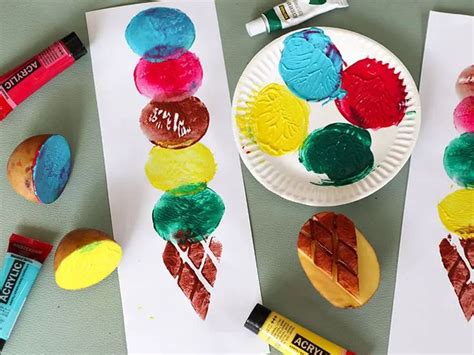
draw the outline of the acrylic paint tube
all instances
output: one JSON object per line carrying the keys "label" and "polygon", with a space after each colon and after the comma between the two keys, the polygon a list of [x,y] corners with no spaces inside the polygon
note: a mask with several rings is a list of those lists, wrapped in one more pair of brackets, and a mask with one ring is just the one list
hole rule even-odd
{"label": "acrylic paint tube", "polygon": [[270,345],[283,354],[292,355],[300,355],[304,354],[315,355],[356,355],[355,353],[347,350],[317,335],[275,312],[274,312],[259,304],[257,304],[246,321],[245,327],[253,332]]}
{"label": "acrylic paint tube", "polygon": [[53,249],[51,244],[14,234],[10,238],[7,252],[0,275],[0,351],[8,339],[31,288],[34,283],[43,263]]}
{"label": "acrylic paint tube", "polygon": [[347,0],[289,0],[276,6],[263,14],[258,18],[246,24],[246,28],[249,35],[252,37],[264,32],[271,32],[297,25],[315,16],[329,11],[334,9],[347,7],[348,4]]}
{"label": "acrylic paint tube", "polygon": [[41,52],[17,67],[7,73],[0,76],[0,121],[4,119],[13,109],[53,78],[72,65],[78,59],[88,52],[76,34],[73,32],[67,36],[51,45]]}

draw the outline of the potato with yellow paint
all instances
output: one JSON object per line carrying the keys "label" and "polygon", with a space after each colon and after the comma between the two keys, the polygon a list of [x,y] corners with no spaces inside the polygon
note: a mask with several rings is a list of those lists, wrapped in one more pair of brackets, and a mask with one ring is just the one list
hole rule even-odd
{"label": "potato with yellow paint", "polygon": [[122,256],[122,248],[110,236],[101,231],[93,229],[77,229],[67,234],[61,241],[55,253],[54,264],[55,277],[57,285],[62,288],[68,290],[78,290],[92,286],[100,282],[108,276],[117,268]]}
{"label": "potato with yellow paint", "polygon": [[271,83],[252,95],[248,102],[245,103],[246,108],[240,108],[237,117],[237,123],[240,130],[246,137],[255,141],[263,152],[273,156],[280,156],[297,150],[302,144],[308,133],[309,117],[310,111],[308,103],[298,98],[289,91],[286,86],[275,83]]}
{"label": "potato with yellow paint", "polygon": [[217,168],[212,152],[203,143],[197,143],[189,147],[177,150],[163,148],[156,146],[151,149],[148,160],[145,166],[145,173],[150,183],[156,188],[165,191],[173,190],[185,185],[193,185],[206,184],[213,179]]}
{"label": "potato with yellow paint", "polygon": [[464,239],[470,239],[474,238],[474,190],[470,189],[461,189],[455,191],[444,198],[438,205],[438,211],[440,219],[445,227],[451,232]]}

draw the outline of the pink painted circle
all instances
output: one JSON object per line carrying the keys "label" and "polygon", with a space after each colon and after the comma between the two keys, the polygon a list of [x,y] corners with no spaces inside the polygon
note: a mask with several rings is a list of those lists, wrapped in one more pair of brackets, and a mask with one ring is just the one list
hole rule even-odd
{"label": "pink painted circle", "polygon": [[454,124],[457,131],[461,133],[470,132],[474,132],[474,96],[468,96],[461,101],[456,107],[454,113]]}
{"label": "pink painted circle", "polygon": [[197,56],[190,52],[186,52],[178,58],[169,59],[162,62],[150,62],[143,58],[141,58],[136,67],[134,73],[135,84],[139,92],[143,95],[157,101],[180,101],[190,97],[195,93],[202,83],[203,71],[199,60]]}
{"label": "pink painted circle", "polygon": [[469,96],[474,96],[474,65],[470,65],[470,66],[464,69],[459,76],[456,83],[456,89],[458,96],[462,99]]}

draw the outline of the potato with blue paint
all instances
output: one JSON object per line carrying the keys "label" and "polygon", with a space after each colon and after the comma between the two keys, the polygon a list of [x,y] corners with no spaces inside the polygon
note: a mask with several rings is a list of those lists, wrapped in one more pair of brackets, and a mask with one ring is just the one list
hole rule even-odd
{"label": "potato with blue paint", "polygon": [[69,179],[72,166],[72,159],[70,147],[66,139],[60,135],[51,135],[47,134],[30,137],[17,146],[10,157],[7,166],[7,176],[11,185],[16,192],[28,200],[40,204],[49,204],[57,200],[62,193]]}

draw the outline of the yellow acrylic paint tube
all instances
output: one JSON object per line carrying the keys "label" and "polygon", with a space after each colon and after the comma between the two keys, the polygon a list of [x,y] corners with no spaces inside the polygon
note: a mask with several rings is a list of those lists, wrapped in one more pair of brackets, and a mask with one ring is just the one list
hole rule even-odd
{"label": "yellow acrylic paint tube", "polygon": [[249,35],[252,37],[261,33],[268,32],[272,32],[297,25],[317,15],[339,8],[343,8],[348,6],[347,0],[287,0],[287,1],[272,8],[264,13],[258,18],[246,24],[246,28]]}
{"label": "yellow acrylic paint tube", "polygon": [[347,350],[317,335],[275,312],[273,312],[264,306],[257,304],[246,321],[245,327],[255,333],[266,342],[284,355],[356,355],[356,353]]}

